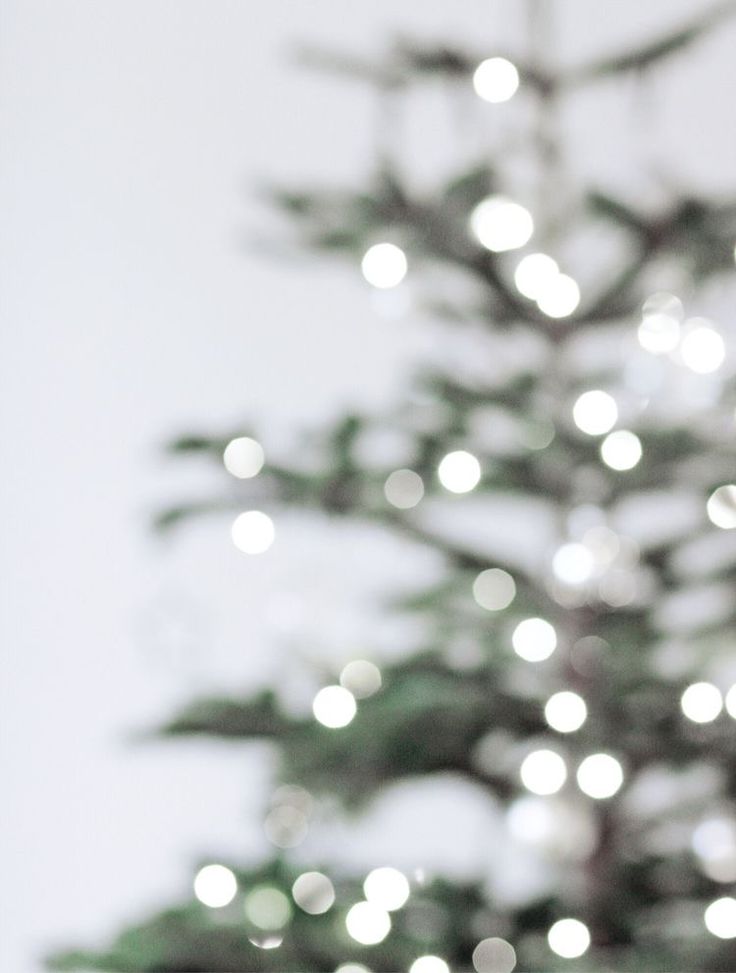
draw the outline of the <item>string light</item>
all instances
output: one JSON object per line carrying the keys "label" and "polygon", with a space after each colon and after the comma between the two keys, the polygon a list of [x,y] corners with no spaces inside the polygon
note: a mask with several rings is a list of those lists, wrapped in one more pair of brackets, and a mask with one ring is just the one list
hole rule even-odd
{"label": "string light", "polygon": [[531,253],[521,259],[516,268],[514,275],[514,282],[520,293],[531,300],[536,300],[539,296],[560,273],[559,266],[553,258],[543,253]]}
{"label": "string light", "polygon": [[371,973],[368,967],[361,964],[353,963],[347,963],[339,966],[335,971],[335,973]]}
{"label": "string light", "polygon": [[574,542],[562,545],[554,555],[552,563],[552,568],[555,575],[560,581],[573,586],[583,584],[591,578],[595,569],[595,563],[593,555],[589,548],[583,544]]}
{"label": "string light", "polygon": [[512,973],[516,965],[516,952],[509,942],[499,937],[490,937],[481,941],[475,948],[472,955],[473,966],[478,973]]}
{"label": "string light", "polygon": [[716,371],[724,361],[725,355],[725,346],[721,336],[705,318],[694,318],[685,323],[689,329],[685,334],[680,345],[680,354],[685,365],[698,374],[708,374]]}
{"label": "string light", "polygon": [[491,196],[479,203],[471,214],[470,222],[472,231],[481,244],[489,250],[495,252],[502,252],[520,248],[528,242],[532,235],[534,227],[532,216],[524,207],[502,196]]}
{"label": "string light", "polygon": [[499,611],[508,607],[514,599],[516,592],[516,587],[513,577],[507,572],[499,568],[491,568],[483,571],[478,575],[473,583],[473,596],[478,605],[489,611]]}
{"label": "string light", "polygon": [[292,896],[297,905],[305,912],[312,915],[318,915],[323,914],[331,908],[335,900],[335,891],[331,880],[325,875],[316,871],[302,873],[294,882],[292,888]]}
{"label": "string light", "polygon": [[713,524],[722,529],[736,529],[736,485],[728,484],[717,488],[711,495],[706,504],[707,515]]}
{"label": "string light", "polygon": [[583,432],[590,435],[601,435],[611,431],[618,418],[618,410],[615,400],[606,392],[599,390],[590,390],[580,395],[573,406],[573,419],[577,427]]}
{"label": "string light", "polygon": [[237,881],[233,872],[227,867],[217,864],[212,864],[203,867],[196,874],[193,885],[194,893],[197,899],[205,905],[211,908],[220,908],[229,904],[234,898],[237,892]]}
{"label": "string light", "polygon": [[384,486],[384,493],[389,503],[400,509],[409,509],[415,507],[420,501],[424,494],[424,485],[421,477],[415,472],[409,469],[401,469],[391,473],[386,480]]}
{"label": "string light", "polygon": [[560,273],[548,280],[540,290],[536,299],[539,309],[549,317],[557,319],[567,317],[575,311],[580,302],[580,291],[577,282],[568,275]]}
{"label": "string light", "polygon": [[376,693],[381,688],[382,682],[381,672],[377,666],[368,660],[354,660],[344,667],[339,678],[340,684],[346,689],[357,699],[367,698]]}
{"label": "string light", "polygon": [[364,945],[374,945],[383,941],[391,930],[391,920],[387,911],[372,903],[364,901],[357,903],[351,907],[346,916],[345,923],[349,935],[358,942]]}
{"label": "string light", "polygon": [[673,351],[678,346],[680,335],[680,326],[683,316],[683,306],[681,301],[673,295],[666,293],[656,293],[646,300],[642,309],[642,320],[637,331],[637,337],[642,348],[654,354],[666,354]]}
{"label": "string light", "polygon": [[464,450],[458,450],[445,455],[438,467],[438,475],[440,482],[448,491],[459,494],[469,492],[477,485],[481,477],[481,470],[479,462],[475,456]]}
{"label": "string light", "polygon": [[404,250],[392,243],[379,243],[370,247],[363,256],[361,264],[362,273],[367,282],[376,288],[385,289],[397,286],[405,278],[408,268],[407,259]]}
{"label": "string light", "polygon": [[263,467],[265,458],[262,446],[255,440],[249,437],[239,437],[230,441],[225,448],[223,454],[223,462],[227,470],[234,476],[241,479],[251,478],[257,475]]}
{"label": "string light", "polygon": [[491,103],[502,103],[511,99],[519,87],[519,74],[514,64],[503,57],[492,57],[481,62],[475,70],[472,81],[475,92],[484,100]]}
{"label": "string light", "polygon": [[238,515],[232,525],[231,532],[232,541],[237,549],[244,553],[251,554],[263,553],[270,548],[274,540],[275,534],[274,524],[270,517],[261,511],[254,510],[242,513]]}
{"label": "string light", "polygon": [[263,930],[270,931],[281,929],[291,919],[291,905],[285,894],[275,887],[269,886],[259,886],[252,890],[245,898],[244,907],[245,914],[249,921]]}
{"label": "string light", "polygon": [[707,930],[720,939],[731,939],[736,938],[736,899],[729,897],[722,897],[711,903],[705,910],[704,919]]}
{"label": "string light", "polygon": [[582,956],[589,948],[591,939],[587,926],[579,920],[572,918],[565,918],[554,923],[548,933],[548,942],[552,951],[563,958],[572,959]]}
{"label": "string light", "polygon": [[698,723],[706,723],[714,721],[722,711],[723,705],[723,700],[720,690],[713,684],[706,682],[698,682],[687,687],[681,696],[681,707],[685,716],[692,721]]}
{"label": "string light", "polygon": [[409,973],[450,973],[450,969],[447,963],[439,957],[434,955],[424,955],[416,959],[411,965],[409,969]]}
{"label": "string light", "polygon": [[608,754],[598,753],[584,758],[577,771],[576,777],[578,785],[583,792],[594,799],[605,799],[614,795],[620,788],[624,779],[623,768],[617,759]]}
{"label": "string light", "polygon": [[562,757],[554,751],[546,749],[531,752],[521,764],[520,775],[522,782],[527,789],[533,793],[542,796],[555,794],[561,789],[567,778],[567,767]]}
{"label": "string light", "polygon": [[561,691],[551,696],[545,706],[545,717],[550,727],[560,732],[567,733],[574,732],[582,726],[587,717],[587,707],[583,699],[577,693],[570,691]]}
{"label": "string light", "polygon": [[401,908],[409,898],[410,890],[409,882],[403,873],[393,867],[381,867],[371,871],[364,881],[364,893],[367,901],[387,911],[394,911]]}
{"label": "string light", "polygon": [[640,440],[634,433],[627,430],[617,430],[608,434],[601,444],[600,450],[603,461],[614,470],[621,471],[629,470],[636,466],[642,457],[642,448]]}
{"label": "string light", "polygon": [[529,662],[537,662],[546,660],[554,651],[557,645],[557,636],[554,627],[544,619],[538,618],[530,618],[522,621],[517,625],[512,634],[512,645],[517,655]]}
{"label": "string light", "polygon": [[312,706],[315,718],[323,725],[329,728],[341,728],[347,726],[353,719],[357,711],[355,699],[351,692],[341,686],[333,685],[321,689],[314,698]]}

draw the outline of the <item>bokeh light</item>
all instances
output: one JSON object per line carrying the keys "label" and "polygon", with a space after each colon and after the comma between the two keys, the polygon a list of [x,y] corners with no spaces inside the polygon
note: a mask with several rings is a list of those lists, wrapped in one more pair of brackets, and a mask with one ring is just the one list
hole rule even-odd
{"label": "bokeh light", "polygon": [[732,718],[736,719],[736,684],[733,684],[725,695],[725,705],[727,712]]}
{"label": "bokeh light", "polygon": [[329,728],[342,728],[349,724],[355,716],[357,709],[355,699],[350,691],[339,685],[333,685],[322,688],[315,696],[312,706],[315,718],[323,725]]}
{"label": "bokeh light", "polygon": [[397,869],[390,867],[379,867],[369,873],[364,882],[364,893],[367,901],[387,911],[393,911],[402,907],[408,899],[410,894],[410,885],[405,875]]}
{"label": "bokeh light", "polygon": [[706,908],[704,915],[705,924],[709,932],[721,939],[731,939],[736,938],[736,899],[727,896],[717,899]]}
{"label": "bokeh light", "polygon": [[384,493],[388,502],[399,509],[409,509],[415,507],[420,501],[424,494],[424,485],[421,477],[415,472],[409,469],[402,469],[392,472],[386,479],[384,486]]}
{"label": "bokeh light", "polygon": [[243,553],[252,554],[262,553],[269,549],[274,541],[275,531],[273,522],[269,516],[260,511],[254,510],[240,513],[233,523],[231,529],[231,536],[235,547]]}
{"label": "bokeh light", "polygon": [[553,572],[558,579],[568,585],[581,585],[591,579],[595,569],[595,562],[593,554],[586,545],[575,542],[563,544],[553,556],[552,567]]}
{"label": "bokeh light", "polygon": [[229,904],[234,898],[238,889],[236,877],[230,869],[220,864],[210,864],[200,869],[195,876],[193,887],[196,898],[205,905],[212,908],[220,908]]}
{"label": "bokeh light", "polygon": [[491,196],[479,203],[471,214],[471,228],[475,236],[484,247],[494,252],[504,252],[522,247],[528,242],[532,235],[534,227],[532,216],[523,206],[502,196]]}
{"label": "bokeh light", "polygon": [[490,568],[483,571],[478,575],[473,583],[473,596],[478,605],[489,611],[499,611],[508,607],[514,599],[516,592],[516,587],[513,577],[503,569],[495,568]]}
{"label": "bokeh light", "polygon": [[500,103],[505,102],[512,98],[519,86],[519,74],[514,64],[505,58],[501,57],[494,57],[483,60],[475,69],[472,80],[474,89],[480,98],[491,103]]}
{"label": "bokeh light", "polygon": [[721,365],[725,358],[725,345],[722,337],[706,319],[696,318],[686,322],[686,330],[680,345],[680,354],[685,365],[693,371],[699,374],[708,374],[716,371]]}
{"label": "bokeh light", "polygon": [[617,430],[608,434],[601,444],[600,450],[603,461],[611,468],[618,471],[624,471],[629,470],[636,466],[642,457],[642,445],[637,435],[627,430]]}
{"label": "bokeh light", "polygon": [[736,881],[736,820],[731,817],[709,817],[700,822],[694,830],[691,841],[693,850],[700,860],[701,867],[705,874],[714,881],[729,883]]}
{"label": "bokeh light", "polygon": [[546,660],[554,651],[557,645],[557,636],[554,627],[546,620],[534,617],[523,620],[517,625],[512,634],[512,646],[517,655],[526,661],[535,662]]}
{"label": "bokeh light", "polygon": [[548,933],[548,942],[552,951],[563,958],[572,959],[582,956],[589,948],[591,939],[587,926],[579,920],[572,918],[564,918],[554,923]]}
{"label": "bokeh light", "polygon": [[681,697],[681,707],[685,716],[692,721],[698,723],[705,723],[714,721],[721,712],[723,707],[723,700],[721,692],[715,685],[704,681],[691,684],[686,688]]}
{"label": "bokeh light", "polygon": [[568,275],[560,273],[545,282],[539,289],[536,299],[539,309],[549,317],[557,319],[567,317],[576,310],[580,302],[580,290],[576,281]]}
{"label": "bokeh light", "polygon": [[683,306],[681,301],[670,293],[656,293],[646,300],[642,309],[642,320],[637,331],[638,340],[642,348],[654,354],[666,354],[675,350],[680,340],[680,325],[683,318]]}
{"label": "bokeh light", "polygon": [[605,799],[614,795],[622,786],[624,778],[623,769],[619,761],[611,755],[604,753],[598,753],[586,757],[579,766],[576,776],[578,785],[585,794],[595,799]]}
{"label": "bokeh light", "polygon": [[490,937],[481,941],[475,948],[472,955],[473,966],[477,973],[512,973],[516,965],[516,953],[512,945],[500,937]]}
{"label": "bokeh light", "polygon": [[249,921],[263,930],[270,931],[281,929],[291,919],[291,907],[288,897],[280,890],[272,886],[264,886],[255,887],[246,897],[244,903],[245,914]]}
{"label": "bokeh light", "polygon": [[519,261],[514,274],[514,282],[520,293],[531,300],[536,300],[557,277],[560,272],[557,262],[551,257],[543,253],[533,253],[525,256]]}
{"label": "bokeh light", "polygon": [[331,880],[325,875],[316,871],[302,873],[292,885],[292,896],[297,905],[304,911],[312,915],[318,915],[327,912],[335,902],[335,891]]}
{"label": "bokeh light", "polygon": [[459,494],[469,492],[475,488],[481,479],[481,470],[479,462],[475,456],[464,450],[458,450],[449,453],[443,457],[438,466],[438,475],[440,482],[448,491]]}
{"label": "bokeh light", "polygon": [[249,437],[239,437],[230,441],[225,448],[223,454],[223,461],[226,468],[233,476],[242,479],[252,478],[258,474],[263,467],[265,458],[262,446],[255,440]]}
{"label": "bokeh light", "polygon": [[561,691],[551,696],[547,702],[544,711],[547,722],[551,728],[563,733],[569,733],[578,730],[583,724],[587,717],[587,707],[585,701],[576,693],[572,691]]}
{"label": "bokeh light", "polygon": [[367,698],[374,694],[381,688],[382,680],[380,669],[372,662],[365,660],[354,660],[346,665],[341,672],[339,679],[341,686],[348,690],[356,699]]}
{"label": "bokeh light", "polygon": [[384,940],[390,931],[391,927],[391,920],[387,911],[373,903],[365,901],[357,903],[351,907],[346,916],[345,923],[349,935],[356,941],[364,945],[375,945]]}
{"label": "bokeh light", "polygon": [[361,268],[364,277],[368,283],[377,288],[384,289],[397,286],[405,278],[408,268],[407,258],[403,250],[393,243],[379,243],[370,247],[362,257]]}
{"label": "bokeh light", "polygon": [[528,754],[521,764],[520,775],[522,782],[527,789],[537,795],[544,796],[557,793],[563,786],[567,778],[567,767],[562,757],[554,751],[546,749],[540,749]]}
{"label": "bokeh light", "polygon": [[714,525],[722,529],[736,529],[736,485],[728,484],[719,487],[712,493],[707,502],[706,507],[708,517]]}
{"label": "bokeh light", "polygon": [[615,400],[606,392],[599,390],[590,390],[580,395],[573,406],[573,419],[577,427],[583,432],[590,435],[602,435],[610,431],[618,419],[618,410]]}
{"label": "bokeh light", "polygon": [[450,973],[450,968],[445,960],[435,955],[425,955],[417,958],[411,965],[409,969],[409,973]]}

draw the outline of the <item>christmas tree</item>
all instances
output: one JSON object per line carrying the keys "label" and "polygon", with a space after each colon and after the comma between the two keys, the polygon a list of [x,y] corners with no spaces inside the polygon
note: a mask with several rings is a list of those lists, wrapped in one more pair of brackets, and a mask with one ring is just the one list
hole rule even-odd
{"label": "christmas tree", "polygon": [[[557,112],[568,96],[618,76],[644,77],[723,20],[730,4],[636,49],[572,67],[552,68],[541,31],[549,3],[529,3],[533,40],[530,58],[398,41],[379,64],[314,51],[305,56],[313,65],[372,84],[388,110],[428,82],[471,93],[487,110],[515,98],[524,125],[490,157],[460,160],[454,176],[421,193],[387,137],[369,186],[352,190],[276,191],[272,198],[294,225],[300,246],[353,262],[385,311],[396,312],[410,287],[416,312],[441,322],[457,354],[423,363],[403,404],[385,415],[351,414],[309,438],[291,457],[266,456],[252,427],[184,435],[170,446],[177,456],[203,455],[222,468],[222,496],[164,510],[157,527],[168,531],[195,516],[232,510],[232,541],[245,556],[259,556],[273,544],[279,510],[301,508],[396,534],[427,557],[430,582],[402,587],[386,610],[413,622],[406,646],[387,660],[367,639],[356,657],[327,676],[306,713],[289,705],[276,687],[251,697],[201,698],[166,721],[159,734],[270,742],[277,757],[273,795],[265,796],[265,832],[275,851],[259,864],[204,860],[192,879],[192,897],[125,931],[104,951],[61,953],[50,960],[54,969],[129,971],[378,971],[510,973],[514,970],[736,970],[736,692],[733,647],[736,630],[736,485],[732,357],[719,324],[704,315],[733,286],[736,203],[666,187],[656,201],[569,183]],[[312,822],[361,813],[398,782],[442,773],[467,781],[498,811],[500,842],[509,847],[488,879],[468,881],[377,860],[369,875],[304,857],[298,850]]]}

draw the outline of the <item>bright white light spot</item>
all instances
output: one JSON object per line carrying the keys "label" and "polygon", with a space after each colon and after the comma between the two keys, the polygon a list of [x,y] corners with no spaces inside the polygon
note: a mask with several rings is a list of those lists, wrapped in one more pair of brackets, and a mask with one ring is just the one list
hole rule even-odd
{"label": "bright white light spot", "polygon": [[516,268],[514,275],[514,281],[520,293],[531,300],[536,300],[550,285],[560,273],[558,263],[551,257],[542,253],[532,253],[522,258]]}
{"label": "bright white light spot", "polygon": [[479,483],[481,476],[481,469],[477,458],[469,452],[462,450],[458,450],[450,453],[443,457],[438,467],[438,475],[441,485],[451,492],[460,494],[471,491]]}
{"label": "bright white light spot", "polygon": [[345,921],[347,931],[353,939],[364,945],[374,945],[382,941],[388,934],[391,928],[391,921],[388,912],[371,902],[358,902],[348,911]]}
{"label": "bright white light spot", "polygon": [[291,919],[291,905],[285,894],[275,887],[267,886],[261,886],[252,890],[246,897],[244,904],[244,909],[246,916],[252,923],[260,928],[268,931],[281,929]]}
{"label": "bright white light spot", "polygon": [[522,621],[517,625],[512,634],[512,643],[514,650],[519,656],[527,661],[536,662],[545,660],[553,653],[557,645],[557,637],[554,627],[544,619],[538,618],[530,618]]}
{"label": "bright white light spot", "polygon": [[696,723],[705,723],[714,721],[722,711],[723,705],[723,700],[720,690],[713,684],[706,682],[698,682],[687,687],[681,696],[681,708],[686,717]]}
{"label": "bright white light spot", "polygon": [[582,956],[588,949],[591,941],[589,932],[585,924],[576,919],[566,918],[555,922],[548,932],[548,943],[553,952],[564,958],[571,959]]}
{"label": "bright white light spot", "polygon": [[736,899],[729,897],[723,897],[711,903],[706,909],[704,915],[705,924],[709,932],[721,939],[731,939],[736,938]]}
{"label": "bright white light spot", "polygon": [[253,510],[242,513],[236,518],[231,527],[231,534],[232,540],[237,549],[244,553],[251,554],[257,554],[265,552],[274,542],[275,530],[273,522],[269,516],[260,511]]}
{"label": "bright white light spot", "polygon": [[357,699],[367,698],[374,694],[381,688],[382,682],[381,672],[377,666],[368,660],[356,660],[347,664],[343,669],[340,675],[340,684],[351,693]]}
{"label": "bright white light spot", "polygon": [[283,943],[283,936],[276,935],[270,934],[272,935],[266,935],[247,937],[250,943],[260,949],[267,950],[278,948]]}
{"label": "bright white light spot", "polygon": [[503,57],[493,57],[480,62],[473,75],[473,86],[477,94],[484,100],[491,103],[500,103],[508,101],[517,91],[519,84],[519,75],[515,65]]}
{"label": "bright white light spot", "polygon": [[375,287],[383,289],[396,286],[405,278],[408,267],[407,260],[403,250],[392,243],[380,243],[369,247],[362,260],[361,267],[363,275],[367,282]]}
{"label": "bright white light spot", "polygon": [[519,248],[525,245],[531,237],[534,229],[532,216],[524,207],[502,196],[491,196],[480,203],[471,213],[471,229],[482,245],[493,252],[502,252]]}
{"label": "bright white light spot", "polygon": [[736,719],[736,683],[730,687],[725,698],[725,705],[728,713],[732,718]]}
{"label": "bright white light spot", "polygon": [[354,695],[342,686],[331,685],[323,688],[315,696],[312,706],[315,717],[320,723],[329,728],[340,728],[350,724],[357,711]]}
{"label": "bright white light spot", "polygon": [[627,430],[617,430],[608,434],[601,444],[600,450],[603,461],[614,470],[623,471],[631,469],[637,465],[642,455],[642,448],[640,440],[634,433]]}
{"label": "bright white light spot", "polygon": [[424,485],[421,477],[414,471],[407,469],[393,471],[388,477],[384,485],[384,492],[387,500],[394,506],[400,509],[409,509],[415,507],[420,501],[424,494]]}
{"label": "bright white light spot", "polygon": [[698,374],[705,374],[715,372],[723,362],[725,357],[725,344],[719,333],[704,319],[697,318],[685,323],[690,325],[682,340],[680,347],[680,354],[685,365]]}
{"label": "bright white light spot", "polygon": [[442,959],[434,955],[426,955],[417,958],[411,965],[409,969],[409,973],[450,973],[450,969],[447,963]]}
{"label": "bright white light spot", "polygon": [[491,568],[481,572],[473,583],[473,596],[478,605],[490,611],[501,611],[510,605],[516,595],[516,586],[512,576],[507,572],[498,568]]}
{"label": "bright white light spot", "polygon": [[386,911],[393,911],[402,907],[409,898],[410,890],[409,882],[403,873],[392,867],[383,867],[372,870],[364,881],[364,893],[368,901]]}
{"label": "bright white light spot", "polygon": [[595,569],[595,564],[593,553],[585,545],[573,542],[562,545],[555,554],[552,563],[553,572],[558,579],[566,584],[573,585],[582,585],[590,579]]}
{"label": "bright white light spot", "polygon": [[673,295],[665,293],[656,293],[646,300],[642,309],[642,320],[637,332],[638,339],[642,348],[654,354],[665,354],[674,350],[679,342],[680,334],[680,326],[683,316],[683,306],[681,301]]}
{"label": "bright white light spot", "polygon": [[566,733],[573,732],[580,728],[587,718],[587,707],[583,699],[577,693],[570,691],[561,691],[551,696],[545,707],[545,717],[550,727],[560,732]]}
{"label": "bright white light spot", "polygon": [[292,888],[292,896],[297,905],[304,911],[312,915],[318,915],[327,912],[335,902],[335,892],[331,880],[325,875],[319,872],[313,871],[301,874],[294,882]]}
{"label": "bright white light spot", "polygon": [[335,973],[372,973],[368,968],[361,964],[353,963],[347,963],[339,966],[335,971]]}
{"label": "bright white light spot", "polygon": [[472,956],[473,965],[477,973],[512,973],[516,963],[516,954],[512,945],[500,937],[491,937],[481,941],[474,950]]}
{"label": "bright white light spot", "polygon": [[536,299],[539,309],[548,316],[556,319],[566,317],[572,314],[578,306],[580,301],[580,291],[577,282],[570,276],[561,273],[546,282],[540,289]]}
{"label": "bright white light spot", "polygon": [[225,448],[223,455],[223,461],[226,468],[233,476],[242,479],[252,478],[258,474],[263,466],[265,457],[262,446],[252,438],[246,437],[239,437],[230,441]]}
{"label": "bright white light spot", "polygon": [[616,758],[604,753],[597,753],[584,759],[577,770],[577,779],[578,785],[583,792],[594,799],[603,799],[613,796],[621,787],[624,778],[622,766]]}
{"label": "bright white light spot", "polygon": [[731,883],[736,880],[736,821],[731,818],[720,817],[706,819],[697,826],[692,834],[692,847],[700,859],[702,868],[706,875],[715,881]]}
{"label": "bright white light spot", "polygon": [[567,778],[567,767],[562,757],[552,750],[542,749],[530,753],[521,764],[520,775],[523,784],[532,793],[543,796],[550,795],[558,792],[564,784]]}
{"label": "bright white light spot", "polygon": [[722,529],[736,529],[736,485],[729,484],[717,488],[711,495],[706,506],[708,517],[714,525]]}
{"label": "bright white light spot", "polygon": [[197,899],[205,905],[212,908],[219,908],[228,905],[233,899],[237,892],[237,881],[233,872],[227,867],[215,864],[202,867],[197,874],[194,880],[194,893]]}
{"label": "bright white light spot", "polygon": [[573,420],[579,429],[589,435],[601,435],[610,431],[617,421],[618,415],[618,410],[615,400],[606,392],[599,390],[591,390],[580,395],[573,407]]}

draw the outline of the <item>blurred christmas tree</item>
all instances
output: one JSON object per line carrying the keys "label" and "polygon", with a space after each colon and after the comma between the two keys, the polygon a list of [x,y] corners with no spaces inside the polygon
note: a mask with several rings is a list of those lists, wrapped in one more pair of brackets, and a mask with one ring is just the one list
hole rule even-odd
{"label": "blurred christmas tree", "polygon": [[[278,783],[264,827],[278,854],[257,868],[205,861],[193,880],[193,898],[125,932],[103,953],[68,953],[53,958],[54,968],[135,971],[313,970],[510,973],[514,970],[735,970],[736,957],[736,712],[734,656],[736,551],[735,391],[727,346],[717,325],[701,315],[707,301],[733,283],[736,203],[668,190],[657,203],[570,184],[562,165],[556,109],[569,94],[621,75],[645,76],[722,20],[732,6],[713,7],[700,21],[624,54],[558,71],[548,67],[540,27],[551,4],[531,1],[532,53],[528,60],[399,42],[379,65],[311,52],[318,66],[370,82],[391,105],[426,79],[475,92],[487,109],[516,97],[525,134],[422,197],[410,189],[411,176],[384,146],[373,183],[362,191],[276,192],[306,246],[351,260],[380,297],[399,299],[407,280],[470,355],[423,368],[405,406],[388,416],[350,415],[308,443],[292,463],[267,462],[250,428],[225,435],[188,435],[172,445],[176,454],[208,454],[230,481],[223,500],[173,508],[161,517],[162,530],[206,511],[237,510],[231,538],[247,556],[265,552],[275,537],[270,513],[289,506],[379,525],[440,556],[443,571],[431,586],[397,594],[393,610],[416,617],[424,642],[379,668],[379,655],[350,662],[315,696],[311,713],[293,713],[274,689],[251,698],[202,699],[171,720],[160,733],[272,741],[278,756]],[[400,779],[449,771],[474,783],[503,814],[505,833],[543,877],[506,896],[495,882],[465,883],[377,864],[369,875],[293,861],[295,848],[324,803],[355,812]],[[401,460],[384,464],[368,444],[390,435]],[[471,528],[458,516],[473,492]]]}

